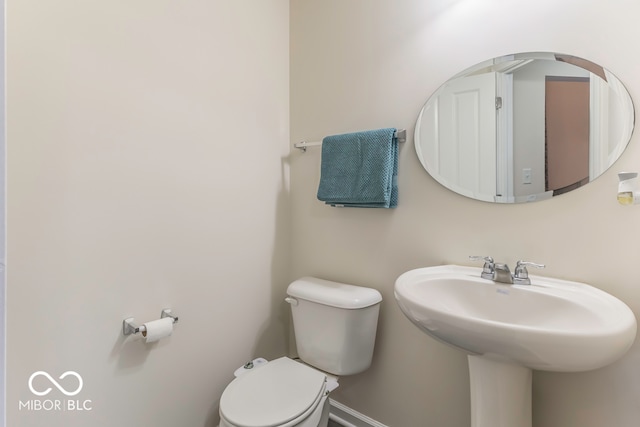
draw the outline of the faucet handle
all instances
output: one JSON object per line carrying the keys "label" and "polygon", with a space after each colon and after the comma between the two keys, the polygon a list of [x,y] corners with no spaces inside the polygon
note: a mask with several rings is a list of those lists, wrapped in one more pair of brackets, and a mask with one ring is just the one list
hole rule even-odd
{"label": "faucet handle", "polygon": [[481,276],[482,278],[486,278],[492,280],[494,276],[495,272],[495,266],[494,259],[490,256],[480,256],[474,255],[476,256],[469,256],[469,259],[475,261],[484,261],[483,270]]}
{"label": "faucet handle", "polygon": [[468,257],[470,258],[468,259],[476,261],[482,260],[488,263],[494,263],[494,259],[490,256],[482,256],[476,255],[472,255]]}
{"label": "faucet handle", "polygon": [[514,272],[514,282],[522,284],[530,284],[530,280],[529,280],[527,267],[541,268],[545,268],[545,265],[526,261],[518,260]]}

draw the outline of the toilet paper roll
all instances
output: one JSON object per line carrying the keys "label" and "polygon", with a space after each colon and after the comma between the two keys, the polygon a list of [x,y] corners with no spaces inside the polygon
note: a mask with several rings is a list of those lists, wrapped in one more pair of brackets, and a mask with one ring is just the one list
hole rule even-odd
{"label": "toilet paper roll", "polygon": [[150,343],[154,342],[171,335],[173,330],[173,326],[174,320],[170,317],[166,317],[164,318],[144,323],[146,330],[142,332],[142,336],[146,338],[146,343]]}

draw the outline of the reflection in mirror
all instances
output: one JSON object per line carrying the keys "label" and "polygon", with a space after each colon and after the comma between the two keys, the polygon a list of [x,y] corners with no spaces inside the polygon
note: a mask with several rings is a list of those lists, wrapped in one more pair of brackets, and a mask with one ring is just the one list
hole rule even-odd
{"label": "reflection in mirror", "polygon": [[634,125],[634,109],[630,95],[619,80],[605,68],[586,60],[568,55],[541,52],[514,54],[485,61],[458,74],[442,85],[428,100],[418,117],[415,134],[416,151],[423,166],[440,183],[451,190],[468,197],[489,202],[508,203],[529,202],[546,199],[576,189],[597,178],[619,158],[630,140]]}

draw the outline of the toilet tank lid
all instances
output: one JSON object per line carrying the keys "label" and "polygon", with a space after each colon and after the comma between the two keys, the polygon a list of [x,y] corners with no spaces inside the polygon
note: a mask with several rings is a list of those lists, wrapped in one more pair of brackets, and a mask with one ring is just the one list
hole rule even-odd
{"label": "toilet tank lid", "polygon": [[311,277],[303,277],[289,284],[287,292],[290,296],[334,307],[346,309],[358,309],[368,307],[379,303],[382,299],[380,292],[374,289],[365,287],[352,285]]}

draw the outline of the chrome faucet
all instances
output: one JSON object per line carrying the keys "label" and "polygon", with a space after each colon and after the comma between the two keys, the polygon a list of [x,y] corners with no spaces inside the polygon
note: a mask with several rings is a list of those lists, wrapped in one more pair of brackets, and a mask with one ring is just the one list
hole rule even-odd
{"label": "chrome faucet", "polygon": [[514,284],[514,279],[507,264],[496,263],[495,265],[494,276],[493,280],[496,282],[511,284]]}
{"label": "chrome faucet", "polygon": [[493,258],[489,256],[470,256],[470,260],[484,260],[483,271],[482,269],[481,277],[496,282],[509,284],[530,285],[531,283],[528,275],[528,271],[526,267],[544,268],[546,265],[520,260],[517,262],[514,274],[511,274],[510,270],[507,264],[495,263]]}

